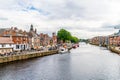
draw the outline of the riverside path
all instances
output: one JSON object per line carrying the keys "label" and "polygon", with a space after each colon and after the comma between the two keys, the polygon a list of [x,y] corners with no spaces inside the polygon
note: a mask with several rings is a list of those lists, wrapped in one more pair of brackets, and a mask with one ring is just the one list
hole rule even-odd
{"label": "riverside path", "polygon": [[80,47],[75,49],[73,49],[72,48],[71,53],[61,54],[56,54],[54,55],[37,58],[27,60],[11,62],[7,64],[0,64],[0,80],[120,80],[120,56],[111,52],[105,48],[91,45],[83,43],[80,43]]}

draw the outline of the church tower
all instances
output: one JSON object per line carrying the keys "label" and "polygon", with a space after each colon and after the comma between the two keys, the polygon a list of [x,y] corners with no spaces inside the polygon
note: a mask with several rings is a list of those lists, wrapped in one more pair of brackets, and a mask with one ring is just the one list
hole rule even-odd
{"label": "church tower", "polygon": [[31,31],[33,31],[33,25],[31,23],[30,30]]}
{"label": "church tower", "polygon": [[35,29],[35,33],[37,33],[37,29]]}

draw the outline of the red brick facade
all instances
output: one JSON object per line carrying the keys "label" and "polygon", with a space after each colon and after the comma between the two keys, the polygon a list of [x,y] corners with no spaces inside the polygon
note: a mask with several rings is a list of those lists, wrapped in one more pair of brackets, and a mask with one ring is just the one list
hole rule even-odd
{"label": "red brick facade", "polygon": [[13,49],[24,50],[28,49],[28,47],[29,39],[26,31],[21,31],[23,30],[17,29],[15,26],[13,29],[13,27],[9,29],[2,31],[4,32],[0,34],[0,36],[5,37],[11,37],[13,42],[14,42],[15,46],[15,48]]}

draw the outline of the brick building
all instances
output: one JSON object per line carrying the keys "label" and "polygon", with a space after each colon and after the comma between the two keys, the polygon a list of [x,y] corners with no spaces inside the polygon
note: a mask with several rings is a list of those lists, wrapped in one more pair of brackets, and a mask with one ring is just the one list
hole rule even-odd
{"label": "brick building", "polygon": [[109,44],[112,46],[120,46],[120,29],[119,32],[109,36]]}
{"label": "brick building", "polygon": [[57,45],[57,35],[54,33],[52,33],[52,40],[53,44],[51,45],[55,45],[53,46]]}
{"label": "brick building", "polygon": [[26,31],[24,31],[15,27],[12,27],[8,29],[4,29],[0,30],[1,31],[0,34],[1,37],[11,37],[13,42],[14,42],[14,50],[16,51],[25,50],[29,49],[29,45],[28,42],[29,44],[29,39]]}
{"label": "brick building", "polygon": [[40,47],[40,38],[38,34],[37,33],[37,29],[35,29],[34,30],[33,25],[30,26],[30,31],[28,32],[29,40],[29,44],[31,49],[39,49]]}
{"label": "brick building", "polygon": [[51,41],[51,36],[50,38],[48,34],[44,34],[42,33],[39,35],[40,39],[40,44],[41,46],[45,46],[50,45]]}
{"label": "brick building", "polygon": [[3,54],[13,52],[14,45],[14,41],[13,43],[12,38],[6,37],[0,37],[0,54]]}

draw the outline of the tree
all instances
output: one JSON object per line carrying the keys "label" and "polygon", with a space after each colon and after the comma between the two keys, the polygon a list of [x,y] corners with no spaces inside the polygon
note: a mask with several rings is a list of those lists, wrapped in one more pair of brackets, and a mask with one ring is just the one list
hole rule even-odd
{"label": "tree", "polygon": [[59,40],[63,40],[64,42],[68,40],[69,41],[70,41],[72,36],[71,37],[71,33],[64,29],[60,29],[57,34],[57,36]]}
{"label": "tree", "polygon": [[80,42],[79,41],[79,39],[77,37],[73,36],[72,35],[71,42],[76,43]]}
{"label": "tree", "polygon": [[77,37],[73,36],[72,36],[70,32],[64,29],[60,29],[57,34],[57,36],[59,40],[63,40],[63,42],[69,42],[70,41],[74,43],[78,43],[79,41],[79,40]]}

